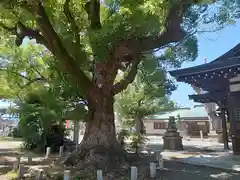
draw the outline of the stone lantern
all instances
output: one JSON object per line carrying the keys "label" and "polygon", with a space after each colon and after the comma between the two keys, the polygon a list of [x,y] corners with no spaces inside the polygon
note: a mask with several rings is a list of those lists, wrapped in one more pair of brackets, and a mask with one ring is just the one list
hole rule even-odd
{"label": "stone lantern", "polygon": [[180,136],[178,131],[177,130],[175,119],[175,117],[171,116],[169,118],[168,127],[164,135],[163,140],[164,141],[163,148],[169,150],[183,150],[182,139],[182,137]]}

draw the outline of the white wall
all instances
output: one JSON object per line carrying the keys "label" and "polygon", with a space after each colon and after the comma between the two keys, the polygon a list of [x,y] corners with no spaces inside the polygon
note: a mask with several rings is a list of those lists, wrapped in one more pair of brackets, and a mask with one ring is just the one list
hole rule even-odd
{"label": "white wall", "polygon": [[[154,129],[154,122],[159,122],[159,120],[153,121],[155,120],[144,120],[143,122],[146,130],[146,134],[148,135],[153,134],[163,135],[166,131],[166,129]],[[160,121],[163,122],[169,122],[167,121]]]}

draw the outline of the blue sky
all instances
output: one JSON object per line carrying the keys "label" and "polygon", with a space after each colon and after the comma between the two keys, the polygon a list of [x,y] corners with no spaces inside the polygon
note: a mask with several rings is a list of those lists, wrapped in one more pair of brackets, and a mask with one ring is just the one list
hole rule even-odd
{"label": "blue sky", "polygon": [[[198,36],[199,50],[198,54],[199,54],[198,58],[193,62],[187,62],[183,64],[182,68],[190,67],[202,64],[204,63],[204,57],[208,58],[207,59],[207,62],[209,62],[226,52],[239,43],[240,43],[240,38],[239,34],[240,26],[240,21],[237,21],[236,25],[229,26],[220,31],[212,33],[205,33]],[[179,104],[186,107],[192,107],[195,103],[188,99],[188,95],[193,94],[194,94],[194,92],[192,88],[187,84],[183,83],[177,83],[178,87],[176,91],[174,91],[171,97],[171,98]],[[2,106],[6,106],[7,104],[0,101],[0,107]]]}
{"label": "blue sky", "polygon": [[[240,21],[237,21],[236,25],[229,26],[225,28],[220,31],[212,33],[205,33],[198,36],[198,41],[199,47],[198,58],[193,62],[187,62],[183,64],[182,68],[190,67],[203,64],[204,62],[204,57],[208,58],[207,59],[207,63],[213,60],[219,56],[223,54],[239,43],[240,43],[240,36],[238,35],[240,30]],[[193,94],[194,94],[194,92],[190,85],[183,83],[177,83],[178,87],[176,91],[174,91],[171,97],[171,98],[179,104],[186,107],[191,107],[195,104],[193,101],[189,100],[188,95]]]}

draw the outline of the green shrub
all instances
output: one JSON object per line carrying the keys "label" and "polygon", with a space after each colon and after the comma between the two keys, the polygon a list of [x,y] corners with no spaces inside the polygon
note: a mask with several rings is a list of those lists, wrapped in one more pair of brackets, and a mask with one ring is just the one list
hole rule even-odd
{"label": "green shrub", "polygon": [[[22,137],[24,141],[25,148],[31,149],[40,152],[44,152],[47,146],[51,147],[53,152],[57,150],[63,144],[64,132],[65,130],[63,125],[63,121],[61,121],[61,107],[57,103],[53,104],[53,99],[47,97],[43,98],[45,97],[41,94],[31,93],[26,96],[24,100],[18,104],[19,108],[18,111],[20,119],[19,124],[19,130]],[[47,101],[49,99],[52,101]]]}
{"label": "green shrub", "polygon": [[130,147],[135,149],[136,150],[135,153],[139,153],[139,149],[141,145],[145,144],[148,140],[148,138],[147,138],[143,135],[142,134],[132,133],[130,136],[131,141],[130,146]]}

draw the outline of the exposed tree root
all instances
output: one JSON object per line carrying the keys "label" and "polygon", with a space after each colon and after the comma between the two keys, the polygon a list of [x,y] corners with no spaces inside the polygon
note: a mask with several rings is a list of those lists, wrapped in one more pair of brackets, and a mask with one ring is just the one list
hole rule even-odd
{"label": "exposed tree root", "polygon": [[78,168],[85,168],[88,166],[93,166],[98,169],[107,169],[112,168],[123,167],[128,168],[128,164],[127,162],[128,160],[126,151],[125,151],[121,148],[108,148],[100,146],[97,146],[89,148],[83,147],[85,146],[81,144],[80,146],[73,151],[69,157],[65,160],[64,164],[68,166],[75,166]]}

